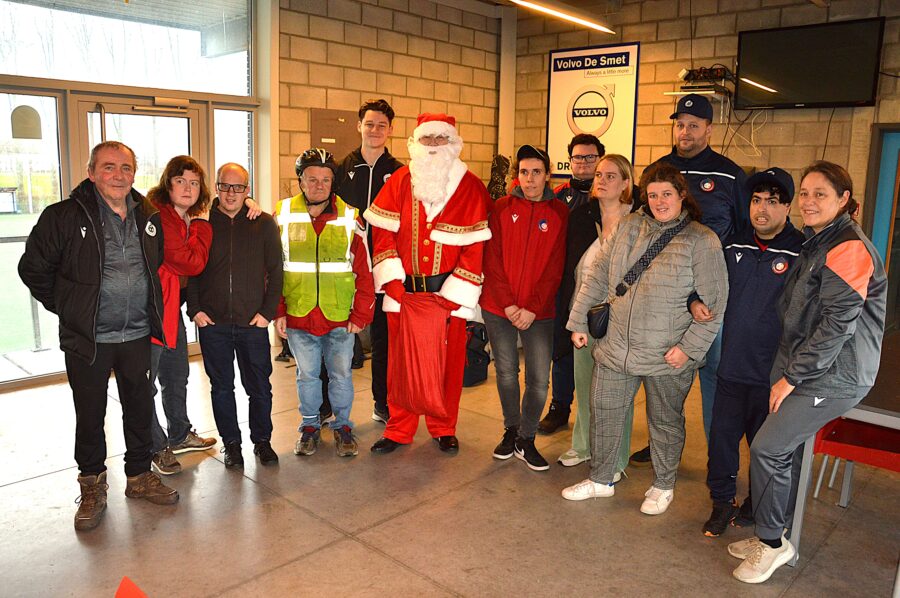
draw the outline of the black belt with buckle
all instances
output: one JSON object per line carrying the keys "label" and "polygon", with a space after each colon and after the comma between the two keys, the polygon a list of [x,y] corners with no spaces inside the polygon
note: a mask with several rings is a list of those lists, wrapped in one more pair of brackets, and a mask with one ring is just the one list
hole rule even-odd
{"label": "black belt with buckle", "polygon": [[404,287],[407,292],[438,292],[446,279],[451,275],[451,271],[446,273],[431,276],[417,275],[410,275],[404,282]]}

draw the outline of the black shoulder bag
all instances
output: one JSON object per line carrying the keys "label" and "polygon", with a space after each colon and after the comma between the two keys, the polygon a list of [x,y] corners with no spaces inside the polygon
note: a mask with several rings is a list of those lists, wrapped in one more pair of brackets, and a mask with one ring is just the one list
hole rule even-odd
{"label": "black shoulder bag", "polygon": [[[665,231],[644,253],[625,275],[622,282],[617,285],[615,291],[616,297],[622,297],[653,260],[666,246],[671,240],[687,226],[691,219],[687,215],[679,224]],[[606,335],[610,314],[611,300],[591,307],[588,312],[588,328],[592,337],[599,339]]]}

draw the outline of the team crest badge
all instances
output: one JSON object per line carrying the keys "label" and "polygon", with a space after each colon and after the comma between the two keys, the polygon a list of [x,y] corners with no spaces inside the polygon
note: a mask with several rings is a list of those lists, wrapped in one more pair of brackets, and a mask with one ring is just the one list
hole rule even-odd
{"label": "team crest badge", "polygon": [[781,275],[788,271],[788,262],[786,258],[778,256],[772,263],[771,267],[773,272],[777,275]]}
{"label": "team crest badge", "polygon": [[541,219],[538,223],[538,227],[541,232],[547,232],[549,229],[549,225],[546,219]]}
{"label": "team crest badge", "polygon": [[715,187],[715,183],[713,179],[709,178],[706,178],[701,181],[700,186],[701,190],[705,192],[712,192]]}
{"label": "team crest badge", "polygon": [[151,237],[155,237],[157,230],[153,223],[148,221],[145,228],[145,232]]}
{"label": "team crest badge", "polygon": [[693,101],[691,100],[687,100],[684,105],[686,106],[684,107],[692,107],[693,105]]}
{"label": "team crest badge", "polygon": [[391,176],[391,173],[387,173],[389,174],[385,174],[383,178],[383,182],[386,183]]}

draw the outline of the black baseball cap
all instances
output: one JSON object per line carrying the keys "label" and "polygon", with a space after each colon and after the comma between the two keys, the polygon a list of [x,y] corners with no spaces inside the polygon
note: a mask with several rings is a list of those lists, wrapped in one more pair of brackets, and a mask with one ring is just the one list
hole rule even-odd
{"label": "black baseball cap", "polygon": [[791,203],[794,195],[795,188],[792,176],[783,169],[776,167],[773,167],[760,171],[749,177],[746,183],[746,187],[751,194],[755,187],[761,184],[767,184],[774,185],[783,191],[782,195],[779,199],[781,203]]}
{"label": "black baseball cap", "polygon": [[519,147],[516,154],[516,158],[519,162],[524,159],[532,158],[541,160],[545,166],[545,170],[549,173],[550,169],[550,160],[547,152],[535,146],[528,144],[526,144]]}
{"label": "black baseball cap", "polygon": [[670,119],[674,120],[681,114],[688,114],[711,121],[713,120],[713,110],[711,104],[705,96],[697,94],[689,94],[682,97],[678,102],[675,112],[671,114]]}

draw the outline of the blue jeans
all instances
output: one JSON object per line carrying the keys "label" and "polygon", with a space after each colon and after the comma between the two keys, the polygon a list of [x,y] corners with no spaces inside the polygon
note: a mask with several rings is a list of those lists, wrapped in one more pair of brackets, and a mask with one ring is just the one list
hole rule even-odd
{"label": "blue jeans", "polygon": [[319,337],[299,329],[287,328],[288,340],[297,365],[297,387],[302,418],[300,429],[307,426],[319,428],[319,409],[323,401],[322,382],[319,378],[323,357],[328,374],[328,394],[335,420],[331,425],[335,430],[343,426],[353,427],[349,419],[353,398],[353,387],[351,366],[354,342],[354,335],[349,333],[344,327],[338,327]]}
{"label": "blue jeans", "polygon": [[272,428],[271,414],[272,406],[272,393],[270,379],[272,371],[271,353],[267,328],[221,324],[198,328],[205,370],[210,379],[212,407],[218,430],[224,444],[241,442],[234,388],[234,361],[236,355],[242,384],[249,398],[249,416],[250,438],[253,443],[271,440]]}
{"label": "blue jeans", "polygon": [[[519,438],[529,439],[535,436],[540,416],[546,402],[550,375],[550,365],[553,343],[553,319],[535,320],[527,330],[519,330],[506,318],[484,311],[483,316],[490,341],[496,374],[496,381],[504,418],[504,427],[517,427]],[[525,391],[520,400],[518,338],[521,337],[525,361]]]}
{"label": "blue jeans", "polygon": [[163,410],[167,421],[168,434],[161,426],[155,409],[155,399],[153,403],[152,437],[154,453],[161,451],[167,446],[173,446],[184,442],[192,426],[188,417],[186,404],[189,369],[186,333],[183,316],[179,314],[176,347],[169,349],[154,343],[151,347],[151,359],[150,372],[151,390],[154,400],[157,392],[156,383],[158,378],[161,393]]}
{"label": "blue jeans", "polygon": [[717,384],[717,371],[719,364],[721,353],[722,329],[720,328],[706,355],[706,363],[703,367],[699,369],[700,389],[701,389],[703,422],[707,443],[709,442],[711,424]]}

